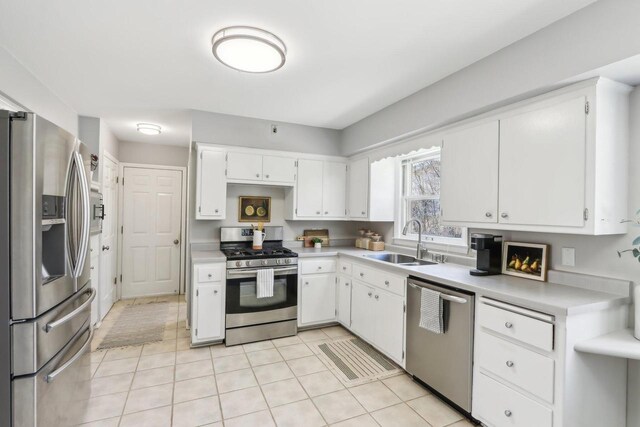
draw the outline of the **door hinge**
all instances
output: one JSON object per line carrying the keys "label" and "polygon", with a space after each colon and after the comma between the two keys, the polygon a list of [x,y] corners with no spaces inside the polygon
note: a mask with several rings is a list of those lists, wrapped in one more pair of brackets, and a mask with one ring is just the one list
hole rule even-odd
{"label": "door hinge", "polygon": [[338,312],[337,308],[335,311],[334,309],[335,315],[337,318]]}
{"label": "door hinge", "polygon": [[298,213],[298,209],[296,207],[295,211],[296,215]]}
{"label": "door hinge", "polygon": [[225,176],[227,176],[227,169],[225,169]]}
{"label": "door hinge", "polygon": [[585,104],[585,114],[589,114],[590,108],[589,101],[586,101]]}
{"label": "door hinge", "polygon": [[120,177],[116,176],[116,180],[115,181],[117,185],[119,182],[119,178]]}
{"label": "door hinge", "polygon": [[196,290],[196,296],[199,296],[199,290]]}
{"label": "door hinge", "polygon": [[403,304],[403,312],[406,313],[406,304],[407,303]]}
{"label": "door hinge", "polygon": [[121,234],[123,234],[123,226],[121,226]]}
{"label": "door hinge", "polygon": [[201,213],[201,206],[198,207],[198,212]]}
{"label": "door hinge", "polygon": [[228,161],[228,153],[226,153],[225,156],[225,161]]}
{"label": "door hinge", "polygon": [[122,184],[124,187],[125,180],[124,176],[122,180]]}
{"label": "door hinge", "polygon": [[117,284],[117,277],[114,277],[114,282],[113,283],[114,285]]}
{"label": "door hinge", "polygon": [[583,212],[583,217],[585,221],[587,221],[589,217],[589,212],[587,208],[585,208]]}
{"label": "door hinge", "polygon": [[122,284],[122,277],[123,277],[121,273],[120,275],[120,281]]}
{"label": "door hinge", "polygon": [[203,153],[201,150],[200,155],[200,159],[203,159]]}
{"label": "door hinge", "polygon": [[403,350],[402,355],[402,360],[406,359],[405,358],[405,353]]}
{"label": "door hinge", "polygon": [[298,167],[298,161],[296,160],[294,164],[295,164],[295,167]]}
{"label": "door hinge", "polygon": [[196,327],[195,334],[197,337],[198,335],[198,330]]}
{"label": "door hinge", "polygon": [[345,209],[345,217],[347,214],[347,209]]}

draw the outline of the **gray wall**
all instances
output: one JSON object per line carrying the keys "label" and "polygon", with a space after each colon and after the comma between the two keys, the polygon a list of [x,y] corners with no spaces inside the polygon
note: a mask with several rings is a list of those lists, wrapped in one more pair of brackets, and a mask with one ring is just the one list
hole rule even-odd
{"label": "gray wall", "polygon": [[189,148],[182,146],[158,145],[151,143],[144,143],[129,141],[121,141],[119,147],[119,162],[148,164],[168,166],[174,166],[187,167],[189,156]]}
{"label": "gray wall", "polygon": [[[192,141],[257,148],[331,155],[340,155],[340,132],[336,130],[302,125],[213,113],[193,110],[192,115]],[[276,124],[278,128],[278,134],[271,134],[271,124]]]}
{"label": "gray wall", "polygon": [[42,116],[75,135],[78,135],[78,117],[77,113],[40,82],[30,71],[25,68],[4,48],[0,46],[0,91],[27,109]]}
{"label": "gray wall", "polygon": [[436,127],[449,122],[487,110],[510,99],[521,98],[570,78],[640,53],[640,0],[601,0],[525,38],[346,128],[342,136],[343,141],[342,154],[349,155],[376,144],[382,143],[412,132]]}

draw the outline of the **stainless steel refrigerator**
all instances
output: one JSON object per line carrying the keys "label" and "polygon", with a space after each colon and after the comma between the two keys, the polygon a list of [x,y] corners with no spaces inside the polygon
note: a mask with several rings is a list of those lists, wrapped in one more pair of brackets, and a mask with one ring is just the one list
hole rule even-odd
{"label": "stainless steel refrigerator", "polygon": [[0,426],[71,426],[81,421],[89,398],[90,364],[87,357],[93,333],[90,324],[90,310],[95,294],[90,282],[89,232],[90,228],[90,193],[89,188],[90,154],[87,147],[67,132],[34,113],[0,111],[0,323]]}

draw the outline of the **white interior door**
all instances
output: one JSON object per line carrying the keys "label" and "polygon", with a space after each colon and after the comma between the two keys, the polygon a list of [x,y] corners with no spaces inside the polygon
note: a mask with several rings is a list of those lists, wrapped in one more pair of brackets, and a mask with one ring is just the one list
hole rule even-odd
{"label": "white interior door", "polygon": [[118,164],[108,157],[103,155],[102,185],[104,209],[104,216],[102,234],[102,243],[100,249],[100,266],[99,309],[100,321],[104,318],[109,311],[115,300],[115,296],[117,269],[117,223],[118,201],[118,185],[116,181],[118,176]]}
{"label": "white interior door", "polygon": [[122,298],[168,294],[177,294],[179,290],[182,210],[182,171],[174,170],[133,167],[124,167],[123,237],[122,280]]}

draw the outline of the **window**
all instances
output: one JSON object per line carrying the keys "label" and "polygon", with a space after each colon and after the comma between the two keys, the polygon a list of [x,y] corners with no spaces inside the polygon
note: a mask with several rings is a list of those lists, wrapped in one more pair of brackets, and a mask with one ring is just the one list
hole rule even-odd
{"label": "window", "polygon": [[396,225],[396,238],[418,240],[418,226],[414,223],[410,224],[406,237],[401,232],[405,224],[410,220],[416,218],[422,225],[423,241],[430,241],[437,243],[459,245],[466,245],[466,228],[442,225],[440,213],[440,148],[422,151],[418,154],[400,159],[401,199],[398,211],[400,220]]}

